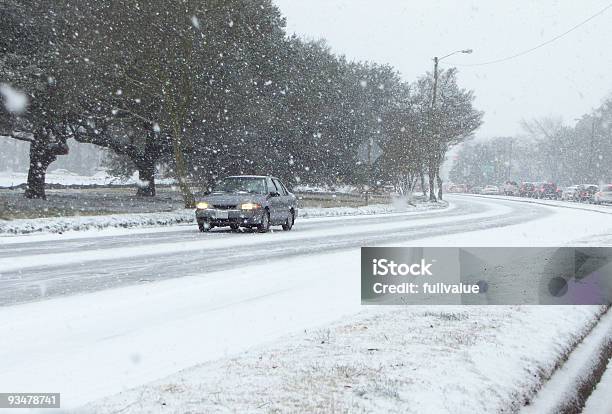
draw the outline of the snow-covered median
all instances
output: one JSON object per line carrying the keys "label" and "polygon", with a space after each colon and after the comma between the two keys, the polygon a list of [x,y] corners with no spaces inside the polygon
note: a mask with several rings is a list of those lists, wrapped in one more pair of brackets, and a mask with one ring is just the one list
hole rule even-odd
{"label": "snow-covered median", "polygon": [[[82,175],[62,169],[56,169],[46,174],[46,183],[64,186],[99,186],[128,185],[136,185],[140,183],[137,171],[130,177],[119,177],[113,176],[105,171],[100,171],[92,175]],[[27,172],[16,172],[0,171],[0,188],[7,188],[21,186],[27,184]],[[156,179],[156,184],[172,184],[175,180],[164,178]]]}
{"label": "snow-covered median", "polygon": [[[0,221],[0,234],[60,233],[68,231],[77,231],[110,228],[122,228],[164,226],[196,222],[193,209],[183,209],[169,212],[107,215],[93,216],[73,216],[53,218],[21,219]],[[312,207],[299,209],[299,217],[306,218],[384,214],[446,208],[449,204],[442,202],[440,203],[422,203],[415,206],[383,205],[383,204],[359,207],[336,207],[326,208]]]}
{"label": "snow-covered median", "polygon": [[526,403],[595,323],[603,311],[604,307],[576,307],[526,306],[522,307],[451,307],[370,309],[349,323],[345,322],[290,337],[275,345],[249,351],[239,357],[197,366],[162,380],[86,406],[83,412],[162,413],[205,412],[325,412],[464,413],[516,412]]}
{"label": "snow-covered median", "polygon": [[190,223],[194,221],[194,214],[193,210],[187,209],[169,212],[103,215],[99,216],[75,216],[29,219],[20,219],[4,221],[0,221],[0,234],[21,234],[38,233],[42,232],[47,233],[62,233],[68,231],[75,231],[110,228],[146,227],[147,226],[164,226],[182,223]]}

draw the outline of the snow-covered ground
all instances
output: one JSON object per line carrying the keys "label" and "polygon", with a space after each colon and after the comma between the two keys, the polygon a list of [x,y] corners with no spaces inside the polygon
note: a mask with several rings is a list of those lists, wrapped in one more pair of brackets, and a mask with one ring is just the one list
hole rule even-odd
{"label": "snow-covered ground", "polygon": [[[564,412],[564,407],[570,407],[574,409],[581,407],[580,400],[581,387],[585,384],[590,387],[590,374],[596,370],[602,355],[612,344],[612,311],[608,311],[597,325],[584,341],[578,345],[574,352],[570,355],[567,361],[552,377],[539,392],[537,396],[532,400],[530,405],[523,410],[523,414],[540,414]],[[601,402],[596,394],[591,400],[590,405],[595,406]],[[608,394],[606,398],[608,407],[612,407],[612,394]],[[601,388],[605,389],[607,385],[604,377]],[[606,411],[597,411],[602,414]]]}
{"label": "snow-covered ground", "polygon": [[[90,176],[84,176],[63,169],[61,170],[51,170],[46,175],[46,184],[56,184],[68,186],[71,185],[96,185],[100,186],[119,185],[135,185],[140,182],[137,173],[128,178],[120,178],[109,175],[106,171],[102,171]],[[27,183],[27,173],[6,171],[0,171],[0,187],[12,187]],[[170,184],[174,182],[172,179],[159,179],[155,181],[159,184]]]}
{"label": "snow-covered ground", "polygon": [[587,401],[582,414],[612,414],[612,359],[609,359],[607,369],[593,393]]}
{"label": "snow-covered ground", "polygon": [[592,211],[600,211],[608,213],[612,210],[612,205],[608,204],[603,204],[599,205],[593,204],[559,200],[537,199],[521,197],[498,195],[465,195],[468,197],[477,197],[491,199],[509,200],[519,202],[535,204],[553,206],[562,208],[581,209]]}
{"label": "snow-covered ground", "polygon": [[[110,228],[125,228],[174,225],[181,223],[194,223],[195,219],[194,211],[190,209],[185,209],[169,212],[146,213],[136,214],[119,214],[92,216],[76,216],[41,218],[32,219],[0,220],[0,235],[5,234],[54,233]],[[358,207],[333,207],[325,208],[311,207],[301,208],[298,212],[300,218],[327,217],[386,214],[410,211],[414,212],[446,208],[447,203],[421,203],[415,206],[401,205],[395,204],[381,204]]]}
{"label": "snow-covered ground", "polygon": [[295,186],[294,185],[293,190],[297,192],[306,192],[304,193],[313,192],[319,192],[323,193],[332,192],[346,194],[356,193],[360,191],[356,186],[345,185],[333,186],[317,185],[299,184]]}
{"label": "snow-covered ground", "polygon": [[[313,405],[299,406],[302,396],[313,396],[311,403],[342,412],[342,407],[383,410],[414,405],[433,412],[445,407],[483,412],[529,396],[596,316],[598,307],[488,307],[413,309],[365,308],[360,305],[360,246],[558,245],[599,240],[612,233],[612,214],[501,200],[456,196],[447,209],[340,217],[321,217],[298,221],[293,231],[264,234],[239,234],[223,231],[199,234],[193,226],[180,225],[147,229],[119,229],[0,238],[0,324],[10,341],[0,341],[0,358],[3,362],[0,389],[61,391],[63,407],[76,409],[85,403],[101,412],[144,412],[155,403],[134,398],[170,384],[160,395],[173,405],[179,399],[183,405],[163,412],[207,412],[207,408],[236,412],[245,407],[268,412],[292,403],[298,412],[312,411]],[[204,387],[216,378],[221,395]],[[128,392],[100,402],[95,400],[124,391]],[[203,396],[211,397],[192,407]],[[289,398],[278,402],[281,393]]]}
{"label": "snow-covered ground", "polygon": [[322,329],[308,330],[273,345],[251,350],[240,356],[194,367],[151,384],[84,407],[86,412],[171,413],[198,412],[247,412],[251,413],[292,412],[484,413],[517,411],[554,370],[556,365],[595,322],[602,307],[444,307],[434,306],[376,311],[369,309],[349,323],[336,323]]}

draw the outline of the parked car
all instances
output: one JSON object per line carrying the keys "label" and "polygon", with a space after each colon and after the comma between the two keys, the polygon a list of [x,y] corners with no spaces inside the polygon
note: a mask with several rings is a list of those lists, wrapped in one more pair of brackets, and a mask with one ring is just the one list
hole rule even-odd
{"label": "parked car", "polygon": [[535,187],[534,183],[530,182],[523,182],[520,187],[519,191],[519,195],[522,197],[532,197],[535,191]]}
{"label": "parked car", "polygon": [[536,183],[535,187],[533,197],[541,199],[560,199],[560,193],[557,188],[557,184],[553,183],[546,182]]}
{"label": "parked car", "polygon": [[481,194],[483,189],[483,187],[479,186],[475,186],[470,189],[470,193],[475,194]]}
{"label": "parked car", "polygon": [[492,185],[486,185],[481,192],[481,194],[486,195],[499,195],[500,193],[499,187]]}
{"label": "parked car", "polygon": [[561,199],[567,201],[573,201],[576,199],[576,195],[579,187],[578,185],[574,185],[567,187],[562,190]]}
{"label": "parked car", "polygon": [[518,196],[520,192],[519,190],[520,190],[518,183],[515,181],[506,181],[503,187],[503,191],[505,195],[510,196]]}
{"label": "parked car", "polygon": [[233,230],[237,230],[241,227],[256,228],[261,232],[267,232],[272,225],[282,225],[283,230],[291,230],[297,216],[297,199],[277,178],[269,176],[230,176],[219,181],[212,190],[196,203],[196,217],[200,231],[205,232],[215,227],[229,226]]}
{"label": "parked car", "polygon": [[576,201],[585,202],[594,202],[594,194],[599,191],[599,186],[592,184],[583,184],[578,186],[578,190],[576,196]]}
{"label": "parked car", "polygon": [[602,185],[599,190],[599,191],[594,194],[594,200],[595,204],[612,203],[612,184],[605,184],[607,185]]}
{"label": "parked car", "polygon": [[453,184],[449,186],[448,191],[450,193],[466,193],[468,192],[468,188],[466,184]]}

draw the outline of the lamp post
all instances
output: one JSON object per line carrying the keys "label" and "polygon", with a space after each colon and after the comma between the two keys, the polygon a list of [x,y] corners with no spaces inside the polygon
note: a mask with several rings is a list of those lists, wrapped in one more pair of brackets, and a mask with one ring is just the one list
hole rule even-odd
{"label": "lamp post", "polygon": [[446,58],[459,53],[466,54],[470,54],[474,51],[471,49],[464,49],[462,50],[458,50],[448,54],[440,58],[436,56],[433,58],[434,64],[434,69],[433,73],[434,77],[433,93],[432,102],[432,110],[435,106],[436,102],[437,89],[438,71],[438,65],[440,61]]}
{"label": "lamp post", "polygon": [[[434,69],[433,74],[434,78],[433,87],[431,109],[432,116],[435,124],[435,110],[437,95],[438,73],[438,65],[441,60],[459,53],[466,54],[470,54],[474,51],[471,49],[461,49],[448,54],[440,58],[436,56],[433,58],[434,64]],[[438,174],[438,179],[438,198],[442,200],[442,183],[440,178]],[[435,197],[433,194],[433,186],[434,185],[430,184],[430,200],[435,201]],[[433,129],[436,130],[435,126]]]}

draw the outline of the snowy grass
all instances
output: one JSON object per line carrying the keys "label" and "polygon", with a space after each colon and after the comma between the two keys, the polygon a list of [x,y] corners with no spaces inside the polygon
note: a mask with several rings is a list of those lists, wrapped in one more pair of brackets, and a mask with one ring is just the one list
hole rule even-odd
{"label": "snowy grass", "polygon": [[425,309],[397,308],[364,312],[350,323],[344,322],[290,337],[272,346],[248,351],[239,357],[197,366],[157,382],[82,407],[79,412],[107,413],[112,412],[139,413],[230,412],[269,413],[283,412],[312,413],[322,412],[465,413],[516,412],[530,399],[574,347],[596,322],[604,307],[432,307]]}
{"label": "snowy grass", "polygon": [[607,368],[600,382],[596,387],[593,393],[587,401],[583,411],[584,414],[609,414],[612,410],[610,400],[612,393],[612,357],[608,362]]}
{"label": "snowy grass", "polygon": [[[131,177],[123,178],[110,175],[105,171],[101,171],[89,176],[82,175],[61,169],[52,170],[46,174],[46,184],[55,184],[65,186],[90,186],[135,185],[139,183],[138,174],[134,173]],[[27,183],[27,172],[20,172],[0,171],[0,187],[8,188],[22,186]],[[159,179],[155,181],[159,184],[171,184],[175,181],[171,179]]]}
{"label": "snowy grass", "polygon": [[19,219],[7,221],[0,221],[0,234],[60,233],[71,231],[77,231],[110,228],[121,228],[163,226],[194,222],[194,211],[190,210],[180,210],[169,212],[153,213],[131,214],[116,214],[110,215],[55,217],[28,219]]}
{"label": "snowy grass", "polygon": [[[49,217],[45,218],[4,220],[0,220],[0,234],[62,233],[69,231],[75,231],[92,230],[108,228],[130,228],[174,225],[184,223],[196,223],[193,209],[181,209],[168,212],[99,215],[85,216]],[[374,205],[358,207],[309,207],[300,209],[298,215],[302,218],[348,216],[382,214],[433,209],[439,209],[446,208],[449,204],[443,203],[423,203],[412,206],[395,204],[385,205]]]}

